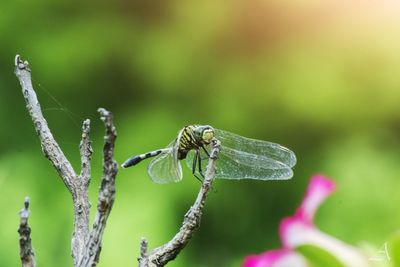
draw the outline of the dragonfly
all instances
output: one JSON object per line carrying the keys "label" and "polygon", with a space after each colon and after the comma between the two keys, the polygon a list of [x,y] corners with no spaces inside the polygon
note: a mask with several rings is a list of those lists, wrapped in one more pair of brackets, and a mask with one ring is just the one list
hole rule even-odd
{"label": "dragonfly", "polygon": [[210,156],[210,144],[214,138],[218,139],[221,143],[221,147],[216,164],[216,173],[215,178],[237,180],[244,179],[267,180],[284,180],[292,178],[293,174],[292,168],[296,165],[296,156],[292,151],[285,147],[278,144],[266,141],[248,138],[226,131],[215,128],[209,125],[189,125],[180,130],[177,137],[165,148],[130,157],[121,165],[124,169],[135,165],[148,158],[154,158],[148,166],[147,171],[153,182],[162,184],[181,181],[183,176],[180,160],[186,160],[186,164],[192,171],[195,177],[201,180],[200,176],[204,179],[203,170],[206,170],[208,160]]}

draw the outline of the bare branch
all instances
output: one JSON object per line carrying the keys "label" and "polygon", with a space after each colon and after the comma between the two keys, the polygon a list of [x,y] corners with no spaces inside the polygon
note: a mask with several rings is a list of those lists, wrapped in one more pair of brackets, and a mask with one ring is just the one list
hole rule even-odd
{"label": "bare branch", "polygon": [[77,266],[86,249],[86,244],[89,237],[89,217],[91,205],[88,196],[88,189],[90,181],[90,164],[92,152],[91,141],[89,136],[90,130],[90,120],[88,119],[83,122],[82,131],[82,139],[80,143],[81,167],[81,173],[74,181],[73,186],[76,192],[75,197],[73,194],[74,214],[74,231],[72,239],[72,254],[74,261],[74,266]]}
{"label": "bare branch", "polygon": [[79,263],[80,267],[95,266],[98,262],[101,249],[102,236],[105,228],[107,219],[113,205],[115,194],[115,180],[118,170],[118,163],[113,159],[115,140],[117,136],[116,130],[113,124],[113,118],[111,112],[101,108],[99,110],[101,117],[105,124],[106,132],[104,137],[105,141],[103,152],[103,174],[98,198],[97,211],[90,236],[87,243],[85,253]]}
{"label": "bare branch", "polygon": [[140,257],[138,258],[139,264],[140,267],[147,267],[148,265],[148,241],[143,237],[141,238],[140,247]]}
{"label": "bare branch", "polygon": [[72,166],[63,153],[60,147],[54,138],[42,113],[40,105],[38,101],[37,96],[33,88],[31,78],[31,72],[27,61],[22,61],[18,54],[15,59],[15,73],[19,80],[21,85],[23,94],[26,102],[26,106],[31,117],[36,131],[39,137],[44,155],[49,159],[57,171],[70,192],[74,195],[75,191],[73,185],[76,174]]}
{"label": "bare branch", "polygon": [[88,119],[83,122],[82,131],[82,139],[80,144],[81,166],[81,171],[80,176],[82,181],[85,183],[86,187],[88,187],[90,180],[91,175],[90,170],[90,166],[91,156],[93,152],[91,144],[91,141],[89,137],[90,129],[90,120]]}
{"label": "bare branch", "polygon": [[83,133],[81,145],[82,169],[81,175],[78,176],[53,136],[44,117],[36,94],[32,85],[31,76],[31,72],[27,61],[22,61],[18,54],[15,59],[15,73],[20,82],[28,111],[32,119],[35,128],[40,140],[43,153],[50,161],[57,171],[62,180],[70,192],[72,197],[74,208],[74,231],[72,239],[72,254],[74,261],[74,265],[76,266],[83,253],[89,234],[89,215],[90,205],[88,197],[88,186],[90,179],[90,160],[91,150],[89,136],[89,122],[87,119],[83,125]]}
{"label": "bare branch", "polygon": [[139,263],[139,267],[150,267],[157,266],[155,267],[165,266],[170,261],[174,259],[190,240],[196,230],[199,228],[203,209],[209,191],[215,177],[215,166],[217,157],[220,150],[220,143],[218,140],[214,139],[212,143],[212,149],[205,176],[202,186],[198,194],[196,201],[186,214],[182,226],[177,234],[167,243],[155,249],[147,256],[147,241],[142,238],[141,245],[141,254],[138,259]]}
{"label": "bare branch", "polygon": [[35,267],[36,265],[35,257],[32,246],[30,237],[31,229],[28,224],[28,220],[30,213],[28,209],[29,207],[29,197],[26,197],[24,203],[24,208],[19,212],[20,220],[20,225],[18,231],[20,237],[19,241],[20,245],[20,256],[22,264],[22,267]]}

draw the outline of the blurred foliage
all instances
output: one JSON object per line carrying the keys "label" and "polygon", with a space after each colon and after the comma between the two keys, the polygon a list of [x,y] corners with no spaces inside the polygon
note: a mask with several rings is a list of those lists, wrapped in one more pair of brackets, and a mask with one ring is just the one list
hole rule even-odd
{"label": "blurred foliage", "polygon": [[[18,53],[31,64],[35,87],[53,133],[77,169],[79,165],[78,146],[83,118],[91,118],[94,146],[93,173],[90,197],[94,205],[100,176],[103,127],[95,110],[101,106],[113,111],[118,131],[116,158],[120,163],[129,156],[161,147],[169,143],[183,125],[205,123],[246,136],[277,142],[291,148],[299,156],[293,180],[277,182],[237,181],[217,181],[207,203],[201,227],[188,246],[170,266],[238,266],[244,255],[279,246],[277,227],[280,219],[294,210],[312,173],[322,172],[338,181],[339,190],[318,213],[317,223],[324,231],[348,242],[364,241],[381,245],[390,233],[399,227],[400,127],[400,81],[397,77],[400,70],[400,4],[393,0],[353,1],[270,1],[266,0],[202,1],[147,1],[139,0],[95,1],[3,0],[0,4],[0,119],[2,123],[0,134],[0,212],[1,266],[18,266],[18,213],[25,195],[31,196],[31,216],[32,236],[39,266],[71,266],[70,241],[72,226],[72,207],[70,198],[60,179],[41,153],[40,146],[26,111],[18,82],[13,73],[13,57]],[[140,237],[147,236],[151,248],[164,243],[176,232],[186,211],[194,200],[200,184],[187,172],[182,183],[162,186],[151,183],[146,174],[146,163],[133,169],[121,170],[118,177],[116,202],[106,228],[99,266],[135,266]]]}
{"label": "blurred foliage", "polygon": [[297,247],[296,250],[303,255],[307,260],[309,265],[313,267],[323,266],[328,267],[345,267],[338,259],[329,252],[323,249],[316,246],[310,245],[304,245]]}
{"label": "blurred foliage", "polygon": [[393,266],[400,266],[400,233],[398,232],[396,232],[396,233],[392,235],[389,241],[389,247],[392,263],[393,261]]}

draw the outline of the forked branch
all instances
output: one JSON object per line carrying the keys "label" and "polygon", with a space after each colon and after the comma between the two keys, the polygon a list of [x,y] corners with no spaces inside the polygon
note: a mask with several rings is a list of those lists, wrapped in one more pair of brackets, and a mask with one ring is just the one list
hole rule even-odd
{"label": "forked branch", "polygon": [[92,152],[91,141],[89,137],[90,127],[90,120],[84,120],[82,128],[82,139],[80,144],[81,166],[81,172],[77,174],[59,146],[52,134],[44,117],[36,94],[32,85],[31,76],[31,72],[27,61],[22,61],[18,54],[15,59],[15,73],[20,82],[28,111],[32,119],[36,131],[40,140],[43,153],[50,161],[56,170],[71,194],[74,208],[74,231],[72,239],[72,255],[74,262],[74,266],[96,266],[101,248],[101,241],[106,221],[111,210],[114,198],[115,188],[115,179],[118,168],[116,163],[113,159],[114,147],[116,136],[116,131],[114,126],[111,112],[104,109],[99,109],[100,115],[105,124],[106,130],[104,151],[102,185],[99,192],[98,205],[96,218],[91,232],[89,232],[89,218],[90,204],[88,196],[88,189],[91,177],[90,168],[90,164]]}
{"label": "forked branch", "polygon": [[[33,87],[28,62],[24,61],[17,55],[15,61],[15,72],[20,82],[28,111],[31,117],[40,141],[43,153],[51,162],[71,194],[74,207],[74,231],[72,239],[72,255],[75,267],[93,267],[98,263],[101,247],[102,238],[108,217],[113,206],[115,195],[115,180],[118,170],[118,165],[114,159],[115,140],[117,135],[111,112],[101,108],[98,110],[105,125],[105,142],[103,152],[103,174],[98,197],[97,210],[92,229],[89,232],[89,217],[90,205],[88,197],[88,189],[91,177],[90,163],[92,152],[91,141],[89,137],[90,129],[90,120],[84,120],[82,128],[82,137],[80,145],[81,171],[77,174],[54,138],[42,113],[38,99]],[[204,205],[215,176],[215,164],[220,148],[219,140],[213,140],[211,153],[203,183],[196,200],[184,217],[183,223],[178,233],[167,243],[147,253],[148,244],[146,240],[142,238],[139,262],[140,267],[155,267],[163,266],[175,258],[190,240],[195,231],[199,228]],[[20,237],[20,253],[23,267],[35,267],[35,261],[30,238],[30,229],[27,222],[29,214],[28,208],[29,204],[29,198],[25,202],[25,207],[20,213],[21,220],[19,229]]]}
{"label": "forked branch", "polygon": [[212,143],[212,148],[203,183],[196,200],[193,205],[185,215],[182,225],[178,233],[167,243],[155,249],[149,253],[147,252],[148,242],[142,237],[141,243],[140,256],[138,259],[139,263],[139,267],[156,267],[165,266],[170,261],[174,259],[186,245],[190,240],[196,230],[199,228],[201,220],[202,212],[208,194],[212,186],[213,181],[215,177],[216,163],[217,157],[220,150],[220,143],[218,140],[214,139]]}
{"label": "forked branch", "polygon": [[86,245],[86,249],[81,261],[79,262],[79,266],[83,267],[87,266],[91,266],[98,263],[99,255],[101,251],[101,245],[102,237],[106,224],[107,219],[113,205],[115,196],[115,180],[118,170],[118,166],[117,161],[113,160],[115,139],[117,135],[115,127],[113,124],[113,118],[110,112],[102,108],[97,111],[100,113],[101,119],[105,123],[106,133],[104,137],[105,141],[103,152],[103,175],[99,192],[97,208],[97,211],[91,232]]}

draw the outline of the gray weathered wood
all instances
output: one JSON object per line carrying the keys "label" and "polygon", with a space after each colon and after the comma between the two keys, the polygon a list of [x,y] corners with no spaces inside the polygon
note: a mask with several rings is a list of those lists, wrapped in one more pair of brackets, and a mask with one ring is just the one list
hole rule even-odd
{"label": "gray weathered wood", "polygon": [[138,259],[139,263],[139,267],[156,267],[165,266],[170,261],[174,259],[186,245],[190,240],[194,233],[200,226],[202,212],[206,199],[215,177],[216,160],[220,149],[220,143],[218,140],[214,139],[212,143],[212,149],[205,176],[202,186],[194,203],[185,216],[181,227],[177,234],[167,243],[153,250],[149,254],[147,251],[148,242],[142,237],[141,244],[140,256]]}
{"label": "gray weathered wood", "polygon": [[31,228],[29,227],[28,220],[30,213],[28,209],[29,207],[29,197],[26,197],[24,203],[24,207],[19,213],[20,219],[20,223],[19,227],[18,232],[20,236],[19,242],[20,246],[20,257],[22,265],[22,267],[36,267],[35,255],[34,254],[31,242],[30,234],[31,232]]}
{"label": "gray weathered wood", "polygon": [[[80,174],[77,174],[59,146],[52,134],[46,120],[43,115],[39,102],[31,81],[31,71],[27,61],[22,61],[18,54],[15,59],[15,73],[20,82],[27,109],[32,119],[35,129],[40,141],[43,153],[52,164],[71,194],[74,208],[74,230],[71,244],[71,248],[74,266],[96,266],[101,249],[101,241],[105,225],[113,203],[115,190],[115,178],[118,169],[117,164],[113,159],[114,145],[116,137],[116,131],[114,126],[111,112],[104,109],[99,109],[101,117],[105,124],[106,130],[104,152],[102,185],[99,192],[98,210],[92,231],[89,232],[89,220],[90,204],[88,196],[88,189],[91,177],[90,168],[90,164],[92,152],[91,141],[89,137],[90,129],[90,120],[84,120],[82,128],[82,139],[80,144],[81,166]],[[94,253],[95,257],[91,257]]]}
{"label": "gray weathered wood", "polygon": [[[113,206],[115,195],[115,180],[118,170],[118,163],[113,159],[115,142],[117,135],[111,112],[101,108],[98,110],[105,125],[105,142],[103,152],[103,174],[98,197],[97,210],[91,231],[89,231],[89,219],[90,203],[88,197],[88,189],[91,177],[90,160],[93,153],[89,136],[90,130],[90,120],[84,120],[82,128],[82,139],[80,144],[81,166],[81,172],[77,174],[54,138],[42,113],[39,102],[31,82],[31,72],[27,61],[22,61],[17,54],[15,61],[15,72],[20,82],[28,111],[31,117],[40,141],[43,153],[51,162],[71,194],[74,208],[74,231],[72,239],[72,255],[75,267],[83,267],[96,266],[99,260],[102,238],[108,217]],[[220,148],[219,140],[213,140],[211,155],[203,183],[196,200],[184,217],[183,223],[177,234],[167,243],[153,250],[149,254],[147,241],[143,238],[141,242],[141,251],[138,259],[140,267],[155,267],[163,266],[175,258],[190,240],[195,231],[199,228],[204,205],[215,176],[215,164]],[[25,204],[25,208],[20,213],[21,218],[20,229],[20,250],[23,267],[35,267],[35,261],[30,238],[30,229],[27,223],[29,213],[28,209],[29,199]]]}
{"label": "gray weathered wood", "polygon": [[112,114],[106,110],[101,108],[98,110],[105,125],[106,133],[104,139],[105,139],[105,143],[103,151],[103,173],[98,199],[97,210],[92,230],[91,230],[89,238],[86,245],[86,249],[82,258],[78,266],[84,267],[89,266],[94,266],[98,263],[101,246],[102,237],[106,224],[106,222],[113,205],[115,196],[115,180],[118,170],[118,163],[113,159],[114,151],[114,145],[117,134],[113,122]]}

